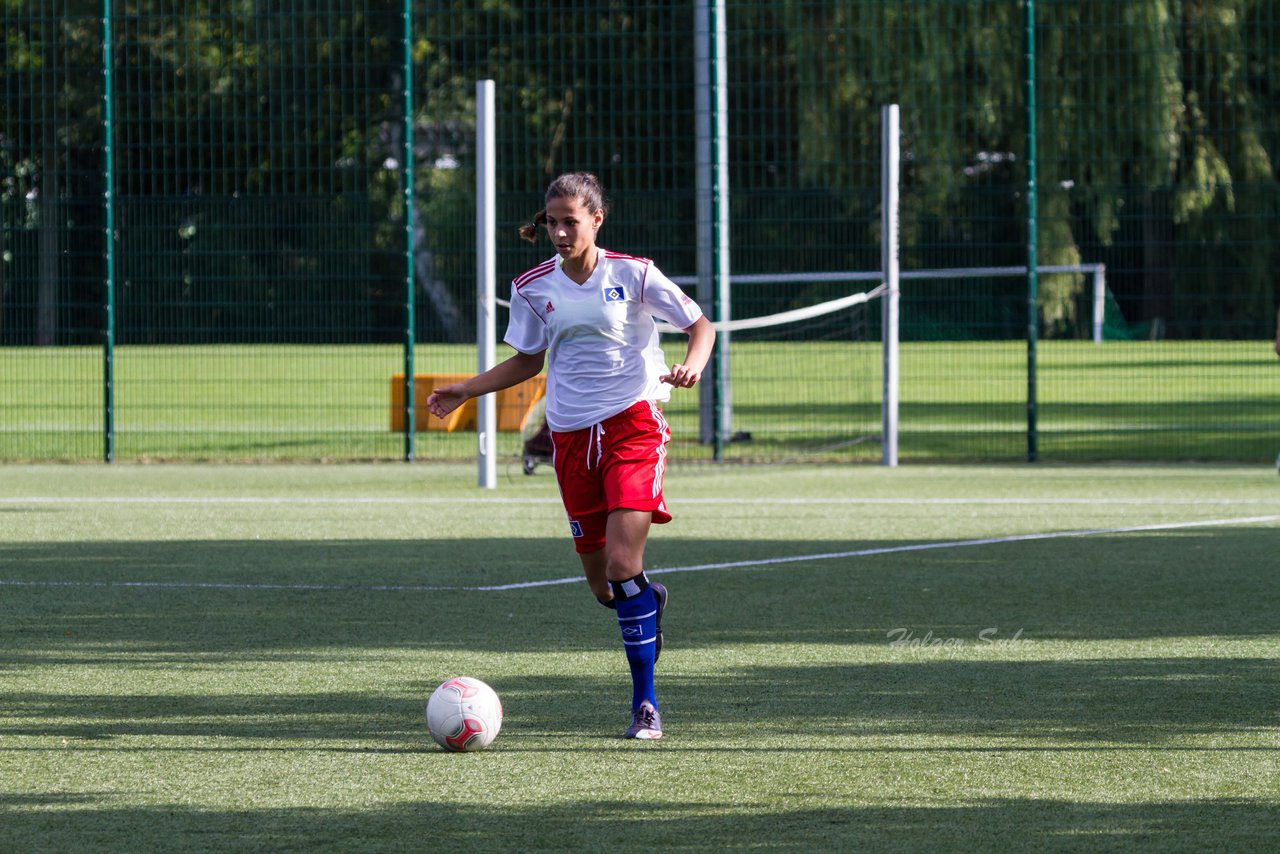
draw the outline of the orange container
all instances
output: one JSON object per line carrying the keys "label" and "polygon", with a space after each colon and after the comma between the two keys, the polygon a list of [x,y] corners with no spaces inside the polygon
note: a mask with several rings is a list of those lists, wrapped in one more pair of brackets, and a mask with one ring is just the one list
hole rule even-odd
{"label": "orange container", "polygon": [[[425,401],[434,388],[468,379],[471,374],[414,374],[414,406],[416,431],[439,430],[449,432],[476,430],[477,408],[475,399],[471,399],[443,419],[437,418],[428,411]],[[502,432],[520,432],[535,406],[545,393],[545,375],[539,375],[517,385],[497,393],[497,429]],[[404,373],[392,375],[390,382],[390,429],[394,432],[403,432],[405,428],[404,393]]]}

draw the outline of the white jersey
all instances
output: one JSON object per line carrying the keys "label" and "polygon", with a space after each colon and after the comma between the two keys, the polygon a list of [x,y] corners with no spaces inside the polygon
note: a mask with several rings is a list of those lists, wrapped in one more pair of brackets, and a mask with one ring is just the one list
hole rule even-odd
{"label": "white jersey", "polygon": [[562,272],[558,255],[517,277],[512,284],[510,318],[504,341],[521,353],[534,354],[547,350],[547,424],[557,432],[586,428],[624,410],[640,400],[668,400],[672,386],[658,380],[670,370],[661,351],[654,316],[685,330],[703,315],[697,304],[647,260],[599,249],[596,268],[585,284],[579,285]]}

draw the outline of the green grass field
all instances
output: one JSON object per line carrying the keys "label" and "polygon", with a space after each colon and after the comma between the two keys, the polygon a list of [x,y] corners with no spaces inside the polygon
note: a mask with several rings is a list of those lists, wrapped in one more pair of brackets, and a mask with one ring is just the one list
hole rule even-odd
{"label": "green grass field", "polygon": [[[390,432],[390,377],[404,368],[401,350],[393,346],[218,345],[118,347],[115,367],[114,426],[118,460],[394,460],[403,456],[403,436]],[[1037,384],[1040,459],[1055,461],[1174,460],[1263,461],[1280,451],[1276,412],[1280,366],[1270,342],[1045,341],[1039,349]],[[752,441],[730,444],[725,453],[727,460],[871,461],[879,459],[881,356],[878,343],[803,342],[735,342],[731,367],[734,432],[750,434]],[[1019,461],[1027,456],[1027,384],[1025,343],[1003,342],[908,342],[901,351],[900,457],[914,462]],[[0,461],[94,460],[103,457],[102,353],[95,348],[13,349],[0,350]],[[712,450],[698,443],[697,394],[680,390],[668,407],[677,457],[708,460]],[[416,373],[458,373],[474,370],[475,354],[472,346],[423,345],[415,352]],[[475,457],[475,433],[417,435],[417,458],[459,461]],[[521,447],[518,434],[500,434],[499,452],[514,459]]]}
{"label": "green grass field", "polygon": [[[622,741],[631,693],[614,621],[581,584],[551,475],[505,477],[496,492],[477,491],[472,465],[6,466],[0,490],[0,852],[135,851],[1269,850],[1280,822],[1280,606],[1275,576],[1280,527],[1280,479],[1272,466],[674,467],[666,484],[676,521],[653,532],[646,563],[671,589],[658,682],[667,737],[654,744]],[[502,735],[482,754],[444,754],[426,734],[422,707],[435,684],[458,673],[481,677],[498,689],[507,710]]]}

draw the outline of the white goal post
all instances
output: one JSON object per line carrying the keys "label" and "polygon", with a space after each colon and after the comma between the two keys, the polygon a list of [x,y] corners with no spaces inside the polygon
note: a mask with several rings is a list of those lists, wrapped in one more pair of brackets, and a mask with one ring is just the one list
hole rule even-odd
{"label": "white goal post", "polygon": [[[723,333],[809,319],[877,298],[882,298],[882,465],[898,465],[899,346],[899,282],[911,280],[1026,276],[1027,266],[1005,266],[900,270],[899,229],[900,130],[898,104],[882,107],[882,174],[881,271],[844,271],[768,274],[732,274],[726,277],[727,284],[875,283],[871,289],[819,304],[758,318],[736,319],[728,317],[729,300],[723,300],[724,321],[713,324]],[[477,331],[478,371],[483,371],[494,364],[497,333],[494,320],[497,306],[510,305],[495,295],[496,267],[494,177],[494,82],[485,80],[477,83]],[[1093,264],[1037,266],[1038,272],[1092,275],[1092,341],[1102,343],[1105,314],[1105,265]],[[479,486],[492,489],[496,484],[496,431],[493,425],[493,402],[481,399],[478,435]],[[686,287],[699,285],[698,275],[671,275],[674,283]],[[732,384],[726,371],[722,393],[726,407],[732,400]],[[659,323],[662,333],[677,331]]]}
{"label": "white goal post", "polygon": [[893,104],[882,107],[882,168],[881,271],[884,277],[885,293],[882,304],[882,346],[883,358],[882,407],[882,465],[895,468],[898,464],[899,351],[900,253],[899,236],[900,138],[898,105]]}

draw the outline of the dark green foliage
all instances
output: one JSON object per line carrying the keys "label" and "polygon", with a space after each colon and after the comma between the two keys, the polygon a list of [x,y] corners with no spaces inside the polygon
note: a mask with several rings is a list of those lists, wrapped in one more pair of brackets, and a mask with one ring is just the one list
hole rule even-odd
{"label": "dark green foliage", "polygon": [[[121,340],[399,340],[406,250],[403,192],[403,5],[382,0],[330,0],[301,14],[289,3],[136,2],[114,5],[115,176],[121,211],[116,234],[122,262]],[[1280,11],[1275,0],[1039,1],[1041,263],[1104,262],[1124,316],[1176,338],[1269,336],[1280,240]],[[1025,256],[1022,4],[1009,0],[803,3],[731,3],[728,15],[733,271],[748,273],[878,267],[879,106],[898,101],[904,108],[903,263],[918,268],[1020,264]],[[543,186],[558,172],[583,167],[599,173],[616,201],[605,244],[655,257],[673,274],[695,271],[693,11],[684,3],[516,3],[437,2],[412,13],[418,228],[413,240],[423,340],[464,340],[470,336],[474,271],[474,81],[490,77],[498,83],[500,264],[505,279],[547,254],[517,241],[513,230],[538,209]],[[93,342],[100,324],[103,241],[101,7],[85,0],[5,5],[4,118],[0,133],[0,210],[3,214],[0,340],[11,343]],[[1041,286],[1046,335],[1082,336],[1084,276],[1056,276]],[[280,312],[282,281],[295,300],[329,301],[336,316],[308,333],[305,313]],[[944,329],[960,320],[946,291],[937,287],[917,321]],[[744,309],[761,314],[805,302],[807,293],[783,289]],[[992,315],[987,334],[1017,337],[1020,325]],[[215,304],[224,320],[210,324],[202,309]],[[263,224],[253,239],[244,234],[246,218]],[[1018,281],[999,284],[1016,301]]]}

